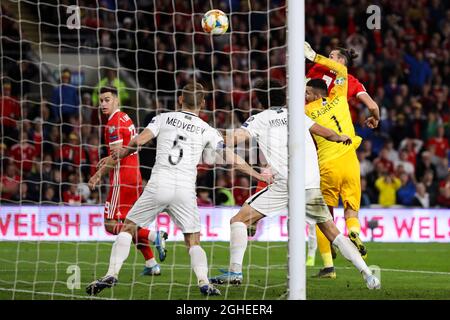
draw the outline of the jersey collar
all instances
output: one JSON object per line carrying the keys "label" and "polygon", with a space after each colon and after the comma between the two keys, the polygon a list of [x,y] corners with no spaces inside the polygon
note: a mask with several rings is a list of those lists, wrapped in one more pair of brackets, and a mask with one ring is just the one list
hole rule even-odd
{"label": "jersey collar", "polygon": [[183,113],[197,117],[198,117],[198,115],[194,113],[187,111],[183,111],[185,110],[179,112]]}
{"label": "jersey collar", "polygon": [[118,108],[116,111],[115,111],[109,116],[108,121],[112,119],[112,118],[116,113],[120,111]]}

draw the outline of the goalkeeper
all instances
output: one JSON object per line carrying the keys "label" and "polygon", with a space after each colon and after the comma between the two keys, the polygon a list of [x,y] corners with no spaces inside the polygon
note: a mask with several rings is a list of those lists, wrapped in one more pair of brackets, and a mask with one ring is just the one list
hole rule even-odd
{"label": "goalkeeper", "polygon": [[[364,258],[368,255],[366,248],[359,237],[360,225],[358,218],[358,213],[360,206],[361,189],[360,182],[360,168],[356,153],[356,150],[360,144],[362,139],[356,135],[353,125],[347,100],[348,82],[348,75],[346,66],[323,56],[316,54],[309,44],[305,42],[305,55],[307,59],[331,69],[336,75],[334,86],[329,95],[326,82],[321,79],[310,79],[306,84],[306,101],[305,112],[312,120],[325,127],[333,130],[339,134],[344,134],[352,138],[354,144],[350,145],[338,144],[328,141],[321,136],[313,135],[317,144],[321,181],[321,190],[326,203],[331,207],[337,207],[341,196],[344,207],[344,214],[349,232],[349,237]],[[319,271],[318,277],[336,278],[336,274],[330,254],[322,254],[330,251],[330,244],[320,231],[317,236],[320,250],[324,259],[324,268]],[[325,245],[327,250],[323,250]]]}

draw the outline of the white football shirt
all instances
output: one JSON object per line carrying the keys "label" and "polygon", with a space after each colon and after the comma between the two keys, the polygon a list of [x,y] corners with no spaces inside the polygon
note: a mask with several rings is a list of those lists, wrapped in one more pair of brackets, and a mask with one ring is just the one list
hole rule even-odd
{"label": "white football shirt", "polygon": [[305,176],[305,189],[309,189],[320,188],[320,173],[319,169],[317,151],[311,134],[309,129],[316,123],[306,115],[305,116],[305,169],[306,169]]}
{"label": "white football shirt", "polygon": [[146,128],[152,131],[157,140],[156,160],[151,175],[151,180],[163,181],[164,184],[171,184],[191,187],[195,187],[197,174],[197,166],[200,161],[205,148],[209,148],[219,150],[224,148],[224,141],[222,135],[216,130],[193,113],[185,111],[163,113],[154,117]]}
{"label": "white football shirt", "polygon": [[[287,180],[288,174],[288,152],[287,109],[283,107],[277,107],[268,109],[256,115],[249,118],[241,127],[248,131],[252,137],[256,138],[259,144],[261,150],[272,169],[275,179],[283,179]],[[316,148],[309,130],[315,122],[305,115],[305,189],[320,188],[320,174]]]}
{"label": "white football shirt", "polygon": [[276,180],[287,180],[288,174],[288,136],[287,127],[288,123],[287,114],[287,109],[284,107],[274,107],[268,109],[248,118],[241,128],[247,130],[251,136],[256,139],[263,154],[271,168]]}

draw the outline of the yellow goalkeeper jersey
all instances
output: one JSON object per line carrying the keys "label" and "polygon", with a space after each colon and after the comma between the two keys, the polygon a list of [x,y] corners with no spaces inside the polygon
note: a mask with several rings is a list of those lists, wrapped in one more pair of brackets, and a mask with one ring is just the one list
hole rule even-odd
{"label": "yellow goalkeeper jersey", "polygon": [[347,100],[347,90],[348,86],[347,67],[339,63],[318,54],[314,62],[323,65],[336,72],[336,79],[333,88],[328,96],[314,101],[305,106],[305,113],[314,121],[319,124],[336,132],[341,135],[344,134],[352,138],[353,143],[349,146],[339,143],[329,141],[322,137],[315,135],[313,136],[317,144],[319,164],[335,159],[343,155],[349,151],[357,149],[362,140],[360,136],[356,136]]}

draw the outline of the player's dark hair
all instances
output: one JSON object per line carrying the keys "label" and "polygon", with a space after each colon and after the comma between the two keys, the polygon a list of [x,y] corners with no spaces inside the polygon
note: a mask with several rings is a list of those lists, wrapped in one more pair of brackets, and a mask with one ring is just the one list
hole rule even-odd
{"label": "player's dark hair", "polygon": [[102,87],[99,92],[101,94],[109,92],[113,95],[118,96],[117,88],[113,87]]}
{"label": "player's dark hair", "polygon": [[284,88],[280,82],[276,80],[271,80],[263,79],[257,81],[255,85],[256,97],[263,107],[276,107],[285,106],[286,102],[286,96]]}
{"label": "player's dark hair", "polygon": [[355,59],[360,55],[352,48],[348,49],[340,47],[336,48],[336,50],[338,50],[340,56],[344,58],[345,60],[345,65],[347,66],[351,66],[354,59]]}
{"label": "player's dark hair", "polygon": [[182,91],[183,101],[184,105],[191,109],[195,109],[199,107],[201,102],[204,100],[205,95],[204,86],[197,82],[190,82],[183,87]]}
{"label": "player's dark hair", "polygon": [[328,94],[328,90],[326,82],[323,79],[317,78],[313,79],[310,79],[305,85],[314,88],[315,90],[319,90],[321,95],[323,96],[327,96]]}

